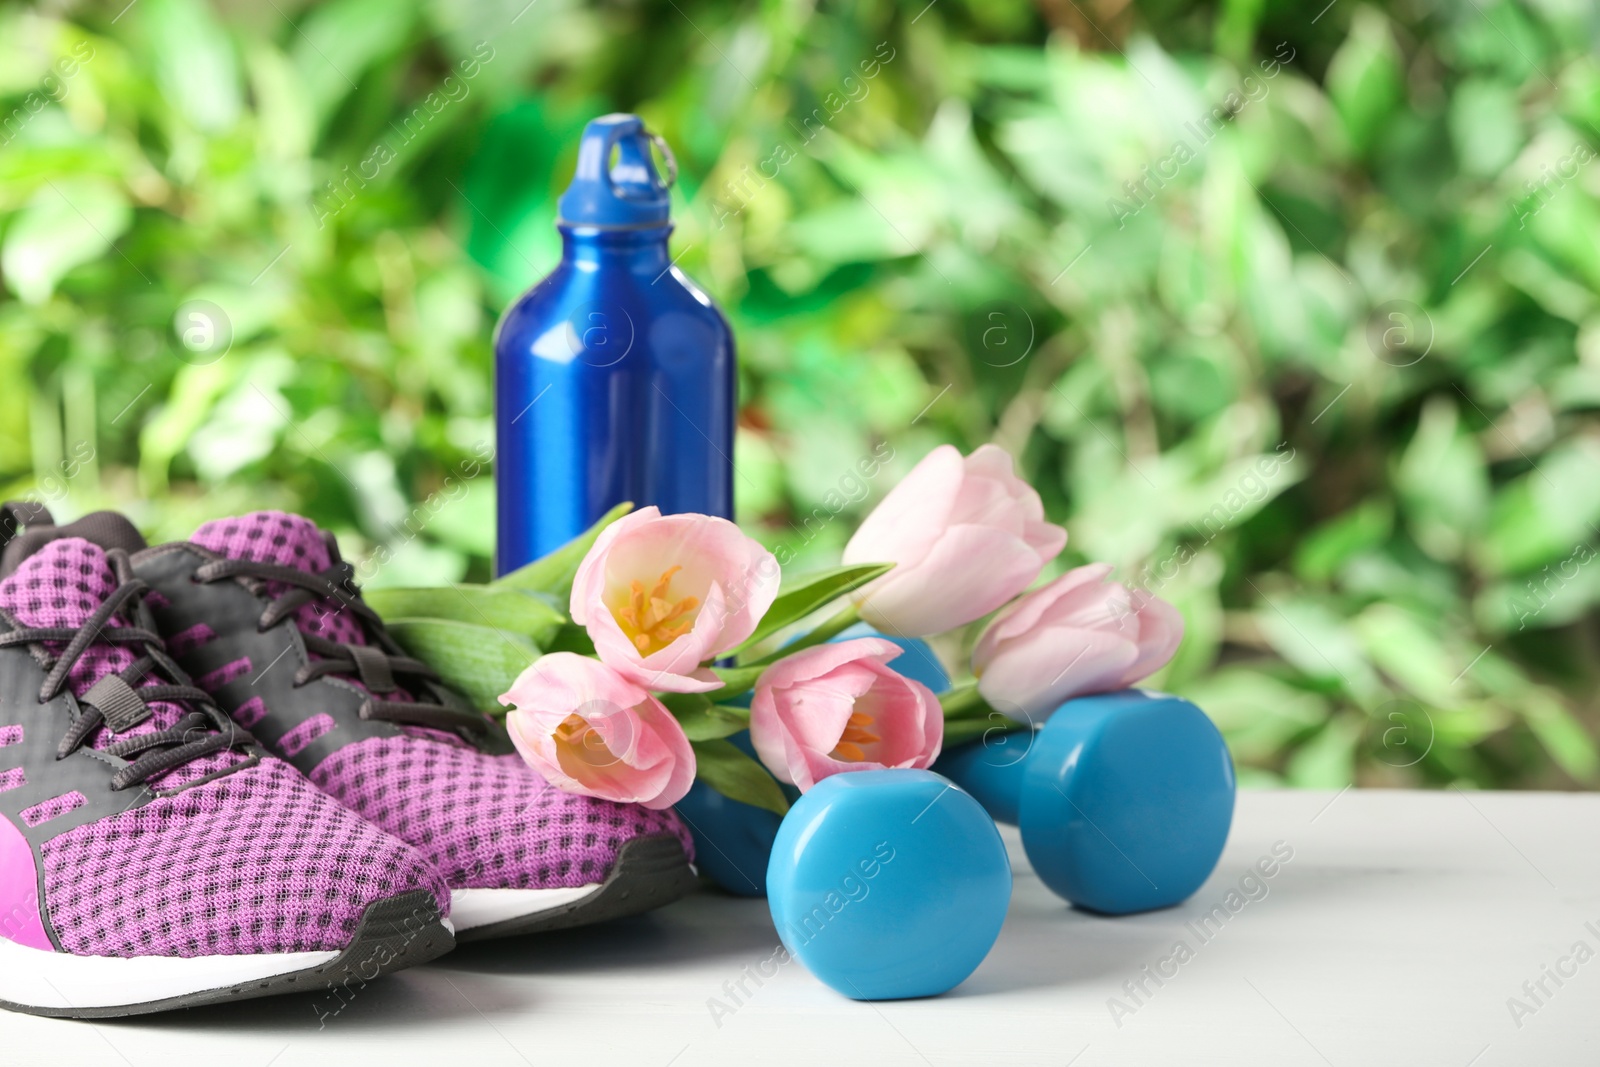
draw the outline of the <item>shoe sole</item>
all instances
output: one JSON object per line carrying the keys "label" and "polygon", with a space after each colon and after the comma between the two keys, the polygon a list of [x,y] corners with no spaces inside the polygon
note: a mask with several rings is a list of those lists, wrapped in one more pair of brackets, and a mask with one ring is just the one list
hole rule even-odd
{"label": "shoe sole", "polygon": [[[621,847],[616,864],[604,882],[570,889],[532,890],[455,890],[452,903],[453,916],[458,906],[464,909],[457,922],[456,941],[462,943],[545,932],[576,927],[643,913],[679,899],[698,887],[698,879],[679,840],[673,835],[652,835],[634,839]],[[500,918],[505,912],[523,907],[530,909],[510,917]]]}
{"label": "shoe sole", "polygon": [[[298,992],[311,992],[363,985],[381,975],[433,960],[454,948],[453,930],[440,913],[432,894],[420,890],[377,901],[366,909],[351,943],[341,951],[198,957],[97,957],[42,951],[0,939],[0,1008],[41,1016],[84,1019],[116,1018]],[[109,1002],[132,991],[159,994],[153,999],[132,1003]]]}

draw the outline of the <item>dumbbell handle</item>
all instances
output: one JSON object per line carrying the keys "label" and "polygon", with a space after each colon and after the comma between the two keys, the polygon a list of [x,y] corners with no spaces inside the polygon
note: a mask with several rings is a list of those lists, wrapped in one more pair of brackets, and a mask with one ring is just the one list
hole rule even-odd
{"label": "dumbbell handle", "polygon": [[1038,735],[1032,729],[1012,732],[996,731],[979,740],[960,745],[942,754],[932,769],[951,779],[977,799],[996,821],[1016,825],[1019,821],[1019,810],[1028,758]]}

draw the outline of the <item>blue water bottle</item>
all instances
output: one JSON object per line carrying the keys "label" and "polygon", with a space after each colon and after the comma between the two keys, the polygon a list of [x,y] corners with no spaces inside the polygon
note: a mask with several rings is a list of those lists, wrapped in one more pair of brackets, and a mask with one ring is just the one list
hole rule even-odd
{"label": "blue water bottle", "polygon": [[[498,513],[497,573],[504,574],[568,542],[620,501],[732,517],[732,463],[736,391],[735,353],[731,330],[711,299],[675,267],[669,254],[669,189],[677,170],[667,145],[632,114],[612,114],[590,121],[582,136],[574,178],[558,204],[564,256],[555,270],[516,301],[503,316],[495,337]],[[652,144],[660,148],[668,172],[664,181],[652,158]]]}

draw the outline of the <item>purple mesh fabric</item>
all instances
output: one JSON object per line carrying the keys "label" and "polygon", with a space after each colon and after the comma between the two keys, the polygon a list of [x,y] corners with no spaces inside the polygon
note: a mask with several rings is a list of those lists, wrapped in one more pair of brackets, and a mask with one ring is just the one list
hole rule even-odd
{"label": "purple mesh fabric", "polygon": [[[101,548],[84,540],[74,538],[50,542],[22,564],[16,572],[0,583],[0,606],[27,626],[43,628],[80,627],[119,585]],[[69,686],[76,692],[85,691],[107,672],[124,669],[136,658],[128,649],[103,645],[91,647],[80,659],[69,676]],[[158,705],[169,712],[175,720],[182,712],[170,705]],[[112,619],[110,626],[122,626],[121,620]]]}
{"label": "purple mesh fabric", "polygon": [[26,776],[24,768],[18,767],[0,773],[0,793],[26,785]]}
{"label": "purple mesh fabric", "polygon": [[366,907],[379,900],[416,889],[428,889],[447,912],[449,891],[415,851],[366,822],[314,788],[285,763],[269,758],[258,765],[62,834],[42,845],[46,897],[58,937],[69,953],[107,956],[248,954],[339,950],[347,945]]}
{"label": "purple mesh fabric", "polygon": [[[274,511],[261,511],[231,519],[215,520],[199,527],[190,541],[227,558],[252,560],[314,572],[326,570],[333,560],[323,533],[314,523],[302,517]],[[315,600],[298,609],[293,619],[302,631],[341,644],[365,645],[369,643],[359,620],[339,606]],[[269,597],[279,597],[291,587],[282,582],[267,582],[264,589]],[[212,692],[233,678],[208,676],[198,684]],[[383,695],[387,699],[400,702],[411,701],[409,694],[399,691]],[[351,685],[364,689],[358,679],[346,678]],[[313,653],[308,658],[316,660],[323,658]]]}
{"label": "purple mesh fabric", "polygon": [[286,733],[281,739],[279,744],[285,756],[290,757],[297,755],[318,738],[333,730],[336,724],[332,717],[324,713],[320,713],[307,719]]}
{"label": "purple mesh fabric", "polygon": [[311,781],[373,823],[414,845],[441,871],[451,888],[570,888],[603,881],[623,844],[640,836],[670,833],[693,855],[691,838],[673,813],[570,794],[552,787],[515,755],[494,757],[470,748],[442,745],[416,736],[371,738],[339,749],[314,770]]}
{"label": "purple mesh fabric", "polygon": [[233,711],[232,718],[247,730],[252,729],[265,718],[267,711],[266,705],[260,695],[251,698],[240,705]]}
{"label": "purple mesh fabric", "polygon": [[68,793],[49,799],[22,811],[19,816],[31,828],[66,814],[84,805],[88,801],[81,792],[73,791]]}
{"label": "purple mesh fabric", "polygon": [[[69,538],[47,543],[0,584],[0,606],[25,626],[41,628],[80,627],[119,585],[102,548],[81,538]],[[68,689],[80,697],[102,677],[128,668],[138,656],[130,647],[95,643],[81,656],[68,676]],[[243,754],[229,751],[198,759],[148,781],[152,788],[171,788],[243,761]],[[167,702],[150,703],[151,715],[145,722],[115,737],[101,728],[87,742],[95,748],[114,740],[170,729],[184,714],[182,708]],[[64,650],[64,644],[53,643],[48,649],[53,656]],[[125,624],[114,617],[107,626],[120,627]]]}
{"label": "purple mesh fabric", "polygon": [[[672,833],[692,857],[692,839],[674,814],[569,794],[550,786],[517,756],[486,756],[451,733],[408,725],[399,737],[369,739],[339,749],[312,772],[313,782],[375,824],[417,847],[444,875],[451,888],[548,888],[581,886],[605,879],[623,843],[643,835]],[[331,561],[323,533],[306,519],[275,512],[263,512],[204,525],[191,540],[220,555],[320,571]],[[313,601],[295,615],[302,630],[342,643],[369,644],[357,619]],[[281,583],[268,583],[267,595],[282,595]],[[410,699],[397,691],[385,699]]]}
{"label": "purple mesh fabric", "polygon": [[9,725],[0,728],[0,747],[7,747],[21,742],[24,735],[22,725]]}
{"label": "purple mesh fabric", "polygon": [[[331,566],[331,558],[322,533],[316,525],[305,518],[274,511],[262,511],[231,519],[216,520],[200,526],[191,539],[193,543],[225,557],[294,567],[311,572],[321,572]],[[302,630],[334,642],[359,645],[367,643],[358,621],[346,612],[314,600],[297,611],[295,619]],[[273,597],[281,596],[289,587],[283,583],[268,582],[267,593]]]}
{"label": "purple mesh fabric", "polygon": [[197,687],[206,691],[212,693],[229,683],[250,673],[252,669],[252,662],[247,656],[230,662],[194,680]]}
{"label": "purple mesh fabric", "polygon": [[214,639],[217,635],[206,623],[199,623],[180,632],[166,637],[165,639],[168,651],[174,656],[181,656]]}

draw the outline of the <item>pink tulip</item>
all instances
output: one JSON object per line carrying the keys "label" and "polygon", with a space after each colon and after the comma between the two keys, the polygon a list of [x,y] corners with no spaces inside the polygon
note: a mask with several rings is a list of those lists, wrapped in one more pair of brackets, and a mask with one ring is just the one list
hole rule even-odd
{"label": "pink tulip", "polygon": [[653,505],[626,515],[603,530],[577,570],[569,604],[573,621],[586,626],[600,659],[626,678],[650,691],[701,692],[719,688],[722,683],[703,664],[736,647],[751,635],[777,595],[780,567],[772,554],[725,519],[692,513],[663,516]]}
{"label": "pink tulip", "polygon": [[1044,521],[1042,502],[1032,487],[1015,476],[1011,456],[998,446],[984,445],[964,459],[953,446],[941,445],[925,456],[867,517],[843,550],[844,563],[894,562],[895,569],[856,593],[860,616],[879,629],[900,636],[926,635],[953,629],[989,613],[1022,592],[1067,543],[1066,530]]}
{"label": "pink tulip", "polygon": [[751,707],[751,739],[758,755],[775,776],[806,791],[821,779],[840,772],[884,768],[925,768],[932,764],[941,749],[944,720],[939,702],[927,687],[892,670],[886,664],[902,652],[898,644],[878,638],[864,638],[810,647],[779,661],[760,675]]}
{"label": "pink tulip", "polygon": [[523,759],[553,785],[567,792],[660,809],[673,805],[687,793],[694,780],[696,763],[690,744],[677,720],[655,697],[596,660],[571,653],[546,654],[522,673],[500,701],[513,707],[506,720],[510,736]]}
{"label": "pink tulip", "polygon": [[1051,714],[1062,702],[1075,696],[1127,688],[1163,666],[1175,653],[1183,634],[1183,619],[1172,605],[1147,593],[1135,593],[1119,583],[1105,581],[1112,568],[1105,563],[1078,567],[1011,604],[990,625],[975,648],[971,662],[981,696],[1000,711],[1037,722]]}

